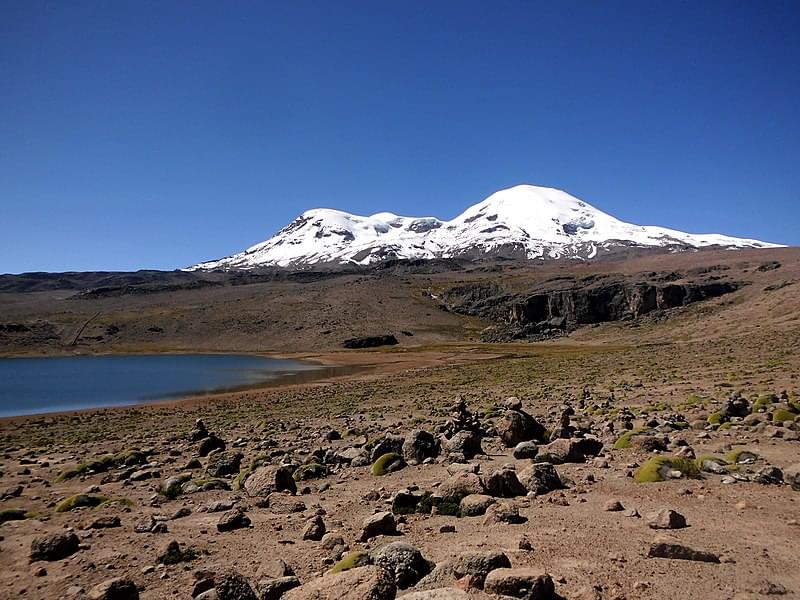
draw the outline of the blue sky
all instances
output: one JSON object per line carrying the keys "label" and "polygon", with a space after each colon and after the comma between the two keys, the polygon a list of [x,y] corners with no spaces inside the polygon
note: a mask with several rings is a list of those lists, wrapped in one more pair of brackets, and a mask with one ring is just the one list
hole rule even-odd
{"label": "blue sky", "polygon": [[0,271],[173,268],[232,253],[268,237],[306,208],[332,207],[363,214],[383,211],[450,218],[494,191],[522,182],[560,187],[623,220],[699,232],[713,231],[800,245],[800,2],[791,1],[514,2],[510,1],[312,2],[57,2],[0,0]]}

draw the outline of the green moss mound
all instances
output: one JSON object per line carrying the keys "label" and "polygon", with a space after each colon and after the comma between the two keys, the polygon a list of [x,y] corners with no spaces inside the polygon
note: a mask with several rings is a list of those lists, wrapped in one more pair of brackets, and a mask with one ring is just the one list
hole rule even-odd
{"label": "green moss mound", "polygon": [[723,411],[719,411],[709,415],[707,419],[708,424],[713,425],[720,425],[727,421],[727,414]]}
{"label": "green moss mound", "polygon": [[769,405],[778,401],[777,395],[769,394],[765,394],[758,397],[753,403],[751,407],[751,413],[755,413],[762,412],[768,410]]}
{"label": "green moss mound", "polygon": [[699,477],[699,469],[695,461],[677,457],[671,457],[657,456],[650,459],[640,466],[634,474],[634,480],[638,483],[648,483],[666,481],[668,472],[674,470],[680,471],[685,477],[694,478]]}
{"label": "green moss mound", "polygon": [[292,476],[295,481],[300,481],[318,478],[326,476],[328,472],[326,467],[324,465],[317,463],[310,463],[299,467],[293,474]]}
{"label": "green moss mound", "polygon": [[24,520],[28,518],[30,514],[23,509],[13,508],[11,509],[7,509],[0,511],[0,524],[10,521]]}
{"label": "green moss mound", "polygon": [[371,470],[373,475],[382,476],[387,473],[386,469],[392,464],[398,461],[403,461],[402,456],[393,452],[392,452],[381,455],[373,464]]}
{"label": "green moss mound", "polygon": [[725,458],[729,464],[741,464],[755,461],[758,457],[757,453],[743,449],[736,449],[727,454]]}
{"label": "green moss mound", "polygon": [[233,479],[233,489],[237,491],[242,489],[246,481],[258,467],[262,466],[270,463],[270,457],[266,455],[259,455],[244,469]]}
{"label": "green moss mound", "polygon": [[131,466],[139,464],[143,464],[147,462],[147,458],[145,454],[138,450],[125,450],[118,453],[105,455],[101,456],[75,466],[64,471],[57,477],[56,481],[60,482],[77,477],[84,474],[105,472],[113,468],[123,466]]}
{"label": "green moss mound", "polygon": [[349,553],[331,568],[330,573],[339,573],[358,567],[366,565],[370,562],[368,553],[364,551],[354,551]]}
{"label": "green moss mound", "polygon": [[621,436],[616,441],[613,446],[614,449],[627,449],[632,447],[632,441],[634,436],[640,435],[647,432],[648,430],[643,428],[639,428],[628,431]]}
{"label": "green moss mound", "polygon": [[772,422],[780,422],[793,421],[797,416],[797,414],[789,410],[782,408],[775,410],[772,414]]}
{"label": "green moss mound", "polygon": [[68,512],[77,508],[93,508],[110,501],[108,497],[98,494],[78,494],[69,497],[63,500],[56,505],[55,510],[57,512]]}

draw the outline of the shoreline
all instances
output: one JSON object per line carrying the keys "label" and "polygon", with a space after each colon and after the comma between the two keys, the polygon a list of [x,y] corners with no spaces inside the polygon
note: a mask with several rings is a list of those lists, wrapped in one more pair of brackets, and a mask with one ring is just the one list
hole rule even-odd
{"label": "shoreline", "polygon": [[[184,352],[110,353],[86,355],[48,355],[40,358],[83,356],[133,356],[175,354],[233,354],[241,356],[261,356],[268,358],[302,361],[318,365],[318,369],[292,372],[258,384],[206,393],[190,392],[185,395],[138,403],[52,411],[0,417],[0,426],[19,425],[42,419],[66,417],[99,412],[107,414],[118,414],[122,411],[135,410],[162,409],[166,407],[193,407],[203,403],[217,402],[235,396],[319,387],[335,383],[361,381],[397,374],[408,370],[457,365],[466,363],[507,357],[512,354],[508,351],[488,352],[480,351],[466,355],[457,348],[445,349],[417,350],[410,352],[406,349],[359,351],[360,352],[292,353],[270,354],[258,352]],[[328,373],[319,373],[320,369]]]}

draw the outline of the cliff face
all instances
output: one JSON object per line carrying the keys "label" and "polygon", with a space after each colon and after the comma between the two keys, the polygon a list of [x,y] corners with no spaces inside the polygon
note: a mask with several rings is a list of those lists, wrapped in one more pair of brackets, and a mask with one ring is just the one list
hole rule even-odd
{"label": "cliff face", "polygon": [[[539,287],[520,293],[513,294],[493,284],[452,288],[444,297],[450,311],[482,317],[496,322],[498,326],[488,337],[496,340],[541,337],[563,334],[584,325],[634,319],[653,312],[681,307],[691,303],[717,297],[736,291],[742,285],[736,282],[713,280],[645,281],[640,278],[630,279],[620,276],[593,280],[564,280],[545,282]],[[680,274],[659,275],[650,274],[655,279],[682,279]]]}

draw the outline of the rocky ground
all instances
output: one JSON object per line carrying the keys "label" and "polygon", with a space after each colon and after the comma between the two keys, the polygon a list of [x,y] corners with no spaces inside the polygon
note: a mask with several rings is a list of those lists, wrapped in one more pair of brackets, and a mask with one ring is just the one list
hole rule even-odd
{"label": "rocky ground", "polygon": [[[558,381],[561,358],[525,357],[402,373],[384,380],[336,383],[314,388],[247,393],[203,404],[127,409],[7,421],[2,427],[2,525],[0,529],[0,596],[36,598],[394,598],[723,598],[798,597],[797,542],[800,537],[799,401],[793,392],[665,395],[648,401],[650,381],[614,390],[577,387],[505,398],[506,385],[525,391]],[[585,353],[586,365],[613,365],[621,355]],[[394,390],[398,400],[389,412],[383,401]],[[541,370],[537,383],[524,384],[537,364]],[[490,392],[476,393],[481,378]],[[430,397],[418,392],[423,382]]]}
{"label": "rocky ground", "polygon": [[[76,291],[35,287],[24,292],[0,289],[0,353],[40,353],[193,350],[307,351],[299,356],[352,367],[339,378],[224,394],[182,402],[0,420],[0,598],[392,599],[511,598],[623,599],[800,597],[798,474],[800,459],[800,296],[793,292],[800,277],[800,253],[787,251],[647,257],[614,264],[482,267],[456,272],[353,274],[304,281],[211,284],[144,282],[153,289],[74,296]],[[736,290],[714,299],[640,314],[580,328],[547,343],[486,344],[473,341],[498,324],[479,312],[484,286],[505,309],[539,294],[532,280],[597,282],[602,273],[653,279],[671,273],[740,282]],[[307,354],[341,347],[342,339],[392,332],[400,343],[376,349]],[[467,289],[462,313],[442,305],[443,289]],[[516,317],[541,318],[523,306]],[[482,284],[501,280],[507,292]]]}

